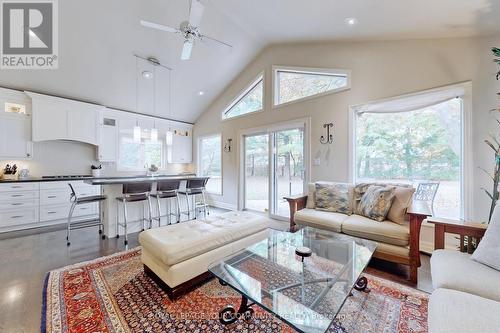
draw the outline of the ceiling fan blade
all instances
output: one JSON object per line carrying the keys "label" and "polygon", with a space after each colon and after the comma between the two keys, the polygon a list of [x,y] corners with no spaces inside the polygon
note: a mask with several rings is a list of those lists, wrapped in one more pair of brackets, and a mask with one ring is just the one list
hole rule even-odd
{"label": "ceiling fan blade", "polygon": [[191,56],[193,45],[194,43],[191,41],[185,40],[187,41],[184,41],[183,47],[181,55],[181,60],[189,60]]}
{"label": "ceiling fan blade", "polygon": [[189,25],[191,26],[198,27],[201,21],[204,10],[204,5],[198,0],[192,0],[191,3],[189,18]]}
{"label": "ceiling fan blade", "polygon": [[152,22],[141,20],[140,22],[142,26],[159,30],[174,33],[178,33],[181,31],[178,29],[174,28],[160,24]]}
{"label": "ceiling fan blade", "polygon": [[233,48],[233,46],[227,43],[222,41],[215,38],[204,35],[201,35],[201,39],[207,41],[207,40],[210,41],[214,42],[227,47],[229,48]]}

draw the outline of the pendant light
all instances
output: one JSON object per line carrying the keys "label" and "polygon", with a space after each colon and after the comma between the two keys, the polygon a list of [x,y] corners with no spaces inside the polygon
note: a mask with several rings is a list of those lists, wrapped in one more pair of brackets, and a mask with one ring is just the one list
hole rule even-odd
{"label": "pendant light", "polygon": [[134,142],[139,143],[141,142],[141,128],[138,124],[138,120],[136,118],[136,126],[134,126],[133,131],[133,138]]}
{"label": "pendant light", "polygon": [[[156,75],[155,71],[156,65],[155,66],[153,62],[153,114],[156,114]],[[153,126],[153,127],[151,130],[151,138],[150,136],[151,142],[156,143],[158,140],[158,129],[157,131],[155,120]]]}
{"label": "pendant light", "polygon": [[169,88],[168,86],[169,92],[169,126],[168,130],[166,134],[166,142],[167,146],[172,146],[173,144],[173,133],[171,129],[171,86],[171,71],[169,71]]}
{"label": "pendant light", "polygon": [[[139,126],[137,116],[136,119],[136,126],[134,126],[133,131],[133,138],[134,142],[139,143],[141,142],[141,127]],[[139,110],[138,101],[138,60],[136,56],[136,70],[135,74],[136,78],[136,112],[140,111]]]}
{"label": "pendant light", "polygon": [[158,142],[158,130],[156,129],[155,122],[154,123],[154,127],[155,128],[151,129],[151,142],[155,143]]}

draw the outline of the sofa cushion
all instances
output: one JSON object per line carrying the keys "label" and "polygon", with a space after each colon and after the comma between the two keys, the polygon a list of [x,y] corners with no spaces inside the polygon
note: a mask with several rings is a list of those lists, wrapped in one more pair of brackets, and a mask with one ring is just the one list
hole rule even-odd
{"label": "sofa cushion", "polygon": [[496,333],[500,331],[500,302],[494,301],[466,293],[453,290],[443,289],[439,289],[434,291],[430,297],[428,312],[428,333],[448,333],[467,332]]}
{"label": "sofa cushion", "polygon": [[410,186],[406,187],[400,186],[395,186],[394,198],[390,209],[387,215],[387,219],[396,223],[400,224],[404,224],[406,220],[406,213],[409,206],[411,205],[414,192],[415,192],[415,188]]}
{"label": "sofa cushion", "polygon": [[296,212],[294,216],[294,219],[297,224],[307,226],[328,230],[341,233],[342,228],[342,224],[348,217],[348,215],[332,212],[328,212],[305,208]]}
{"label": "sofa cushion", "polygon": [[409,228],[407,224],[403,225],[400,225],[390,221],[377,222],[365,217],[357,215],[350,215],[342,224],[342,232],[349,235],[361,238],[363,238],[399,246],[407,246],[409,243]]}
{"label": "sofa cushion", "polygon": [[411,205],[413,196],[415,189],[411,184],[397,183],[386,183],[374,182],[372,183],[362,183],[356,184],[354,192],[354,206],[355,212],[363,195],[369,187],[373,185],[380,186],[386,186],[390,185],[395,187],[394,199],[387,215],[387,219],[400,224],[404,224],[406,220],[406,212],[409,206]]}
{"label": "sofa cushion", "polygon": [[485,234],[478,247],[472,256],[472,259],[483,264],[500,271],[500,207],[496,206],[493,212],[490,224],[487,229]]}
{"label": "sofa cushion", "polygon": [[500,280],[500,272],[478,262],[471,260],[469,254],[459,252],[450,250],[437,250],[433,252],[431,259],[431,273],[434,288],[446,288],[465,292],[491,299],[496,301],[500,301],[500,288],[497,287]]}
{"label": "sofa cushion", "polygon": [[353,192],[354,188],[352,184],[338,183],[315,183],[315,208],[318,210],[341,213],[351,215],[353,212],[352,201],[353,203]]}
{"label": "sofa cushion", "polygon": [[205,220],[207,221],[198,220],[190,221],[158,228],[148,230],[139,234],[139,243],[151,253],[157,255],[158,259],[166,265],[171,266],[222,246],[244,238],[259,232],[268,228],[269,224],[269,220],[265,217],[244,212],[228,212],[216,217]]}
{"label": "sofa cushion", "polygon": [[386,186],[388,187],[373,185],[368,187],[359,202],[356,210],[356,214],[364,216],[377,221],[381,222],[385,220],[393,201],[394,197],[395,187]]}

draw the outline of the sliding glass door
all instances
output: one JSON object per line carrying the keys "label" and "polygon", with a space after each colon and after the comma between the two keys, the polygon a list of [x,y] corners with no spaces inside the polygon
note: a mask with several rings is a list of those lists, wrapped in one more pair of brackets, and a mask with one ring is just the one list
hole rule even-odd
{"label": "sliding glass door", "polygon": [[244,185],[245,191],[245,209],[263,212],[267,212],[269,208],[269,136],[266,132],[265,134],[257,134],[244,137],[245,153]]}
{"label": "sliding glass door", "polygon": [[243,179],[244,195],[244,209],[269,213],[272,217],[283,218],[289,218],[289,212],[288,203],[282,197],[304,193],[305,183],[305,154],[304,127],[293,127],[284,129],[269,129],[264,133],[254,133],[244,136],[244,175]]}

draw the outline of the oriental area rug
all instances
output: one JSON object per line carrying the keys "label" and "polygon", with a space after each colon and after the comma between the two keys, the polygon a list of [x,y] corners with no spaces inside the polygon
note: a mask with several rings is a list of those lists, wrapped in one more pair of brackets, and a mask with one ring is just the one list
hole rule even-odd
{"label": "oriental area rug", "polygon": [[[229,303],[238,308],[241,297],[229,287],[220,285],[217,280],[213,279],[175,301],[170,301],[165,292],[151,279],[145,274],[140,259],[140,248],[139,248],[48,272],[43,293],[41,333],[72,332],[76,333],[93,332],[176,332],[294,332],[294,330],[258,306],[254,306],[255,314],[249,321],[240,319],[227,327],[219,323],[219,311]],[[371,291],[367,293],[353,290],[353,295],[349,297],[328,332],[370,333],[375,332],[427,332],[427,316],[428,294],[366,273]]]}

